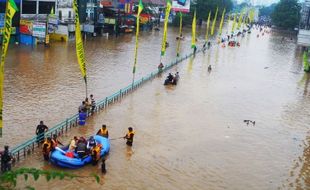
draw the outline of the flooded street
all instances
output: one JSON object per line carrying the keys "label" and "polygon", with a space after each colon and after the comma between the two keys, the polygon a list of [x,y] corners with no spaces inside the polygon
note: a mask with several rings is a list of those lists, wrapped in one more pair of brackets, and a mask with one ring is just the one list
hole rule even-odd
{"label": "flooded street", "polygon": [[[163,82],[167,73],[147,83],[133,93],[104,111],[89,119],[86,126],[74,128],[59,140],[66,144],[74,136],[88,136],[94,134],[102,124],[107,124],[111,138],[124,136],[127,128],[131,126],[135,129],[136,133],[132,150],[126,147],[124,140],[120,139],[111,141],[111,150],[106,163],[108,173],[102,176],[98,167],[87,166],[78,170],[66,170],[82,176],[97,172],[102,178],[98,185],[93,178],[82,178],[71,180],[45,182],[44,177],[35,183],[27,182],[38,189],[155,189],[212,189],[216,190],[227,189],[237,190],[242,189],[262,190],[277,189],[310,189],[310,135],[309,130],[310,116],[310,99],[309,86],[310,76],[302,71],[300,53],[296,48],[295,41],[276,33],[269,34],[256,38],[257,30],[253,30],[252,34],[240,39],[241,48],[225,48],[215,45],[205,53],[200,53],[172,68],[171,72],[180,72],[180,83],[176,86],[164,86]],[[29,47],[13,47],[9,50],[5,69],[4,104],[4,136],[0,140],[1,147],[8,142],[12,146],[22,142],[34,135],[36,125],[42,119],[50,127],[76,113],[78,106],[85,95],[83,83],[75,55],[74,43],[54,44],[48,49],[41,46],[33,49]],[[89,38],[85,44],[89,81],[89,92],[94,94],[96,100],[100,100],[131,83],[134,48],[134,36],[126,35],[117,39]],[[137,71],[137,79],[157,69],[160,56],[161,33],[151,32],[141,33]],[[43,169],[60,169],[43,160],[40,151],[17,164],[20,167],[35,167]],[[164,63],[168,65],[176,56],[176,44],[177,28],[169,30],[168,38],[170,43]],[[182,46],[183,55],[190,51],[190,30],[188,27]],[[203,28],[198,40],[201,47],[204,36]],[[255,126],[242,122],[245,120],[257,121]],[[212,65],[212,71],[208,72],[208,65]]]}

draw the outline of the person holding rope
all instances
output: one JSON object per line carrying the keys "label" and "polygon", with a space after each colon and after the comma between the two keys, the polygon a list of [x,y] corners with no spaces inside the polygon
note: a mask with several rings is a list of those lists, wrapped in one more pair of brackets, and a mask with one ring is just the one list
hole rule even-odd
{"label": "person holding rope", "polygon": [[129,146],[132,146],[133,142],[134,132],[132,127],[129,127],[128,130],[128,132],[123,138],[127,140],[126,144]]}

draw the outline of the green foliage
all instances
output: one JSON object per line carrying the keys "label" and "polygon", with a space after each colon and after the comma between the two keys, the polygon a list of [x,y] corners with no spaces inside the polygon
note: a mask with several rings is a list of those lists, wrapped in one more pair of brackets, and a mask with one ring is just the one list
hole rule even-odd
{"label": "green foliage", "polygon": [[[41,170],[34,168],[21,168],[16,170],[12,171],[5,172],[4,174],[0,175],[0,190],[13,189],[16,187],[17,183],[17,178],[20,176],[24,176],[24,180],[27,181],[28,179],[28,175],[33,176],[33,178],[36,182],[40,177],[41,176],[45,176],[46,180],[48,181],[57,179],[62,180],[67,178],[70,179],[77,178],[94,177],[97,183],[101,182],[100,181],[100,177],[98,175],[94,174],[90,176],[80,176],[66,172],[53,171],[47,170]],[[26,189],[33,190],[35,189],[31,186],[27,186]]]}
{"label": "green foliage", "polygon": [[259,9],[259,16],[267,16],[267,17],[271,15],[273,12],[277,4],[276,5],[275,3],[271,5],[266,7],[265,6]]}
{"label": "green foliage", "polygon": [[[218,17],[220,17],[223,10],[226,8],[226,12],[228,12],[232,9],[233,5],[232,1],[230,0],[224,0],[220,1],[214,0],[197,0],[196,3],[197,4],[191,3],[190,13],[186,14],[183,14],[183,24],[186,25],[190,25],[192,22],[192,18],[194,14],[194,10],[196,9],[197,11],[197,20],[200,19],[207,20],[210,9],[212,12],[211,18],[213,19],[217,7],[219,8],[219,12]],[[179,15],[178,13],[173,22],[173,23],[175,26],[179,26]]]}
{"label": "green foliage", "polygon": [[299,11],[300,13],[300,7],[297,0],[281,0],[275,7],[275,8],[271,16],[273,24],[277,26],[278,27],[285,29],[293,29],[297,26],[299,22],[300,16]]}

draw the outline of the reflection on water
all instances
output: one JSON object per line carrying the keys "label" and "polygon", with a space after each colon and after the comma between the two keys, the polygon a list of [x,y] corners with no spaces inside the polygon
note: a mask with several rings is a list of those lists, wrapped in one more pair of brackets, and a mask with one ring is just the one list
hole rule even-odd
{"label": "reflection on water", "polygon": [[[48,169],[57,169],[84,175],[98,173],[103,181],[97,185],[92,178],[83,178],[70,181],[52,181],[47,183],[41,178],[34,186],[38,189],[78,189],[100,188],[113,189],[203,189],[309,189],[309,144],[310,102],[308,90],[309,86],[309,76],[303,74],[299,55],[294,40],[283,40],[280,34],[269,34],[256,38],[257,31],[242,38],[240,48],[225,48],[215,45],[205,53],[201,53],[173,68],[169,72],[180,72],[180,81],[177,86],[162,86],[167,73],[149,82],[134,93],[90,119],[85,127],[77,127],[61,138],[62,143],[66,143],[74,136],[89,136],[96,132],[103,123],[107,124],[111,138],[121,137],[131,125],[136,132],[133,148],[127,148],[123,139],[111,140],[111,151],[106,160],[107,175],[100,175],[100,165],[94,167],[90,165],[78,170],[61,169],[42,161],[40,150],[18,165]],[[33,50],[26,47],[15,47],[9,51],[8,62],[6,66],[4,129],[5,136],[0,141],[1,146],[8,141],[15,145],[33,135],[35,126],[39,120],[43,120],[50,126],[62,120],[67,116],[76,112],[77,107],[84,95],[84,88],[75,56],[74,44],[55,44],[49,49],[38,47]],[[127,35],[116,39],[92,38],[85,44],[90,90],[97,100],[101,99],[124,86],[131,80],[134,46],[134,36]],[[137,79],[156,69],[160,58],[160,32],[150,32],[141,34],[138,62]],[[171,29],[168,35],[170,47],[164,60],[165,64],[176,56],[176,38],[179,29]],[[185,39],[182,43],[182,52],[190,52],[190,29],[185,30]],[[256,120],[256,126],[244,124],[245,119]],[[201,43],[204,37],[202,32],[198,38]],[[207,72],[210,64],[213,68],[212,73]]]}

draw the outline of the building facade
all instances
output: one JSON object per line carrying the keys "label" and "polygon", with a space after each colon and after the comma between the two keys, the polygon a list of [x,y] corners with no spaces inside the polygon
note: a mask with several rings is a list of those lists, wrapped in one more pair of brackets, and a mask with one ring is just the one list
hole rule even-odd
{"label": "building facade", "polygon": [[302,8],[300,14],[301,14],[300,17],[301,17],[300,20],[299,29],[298,38],[297,42],[299,46],[306,47],[310,47],[310,0],[304,0],[306,1],[302,4]]}

